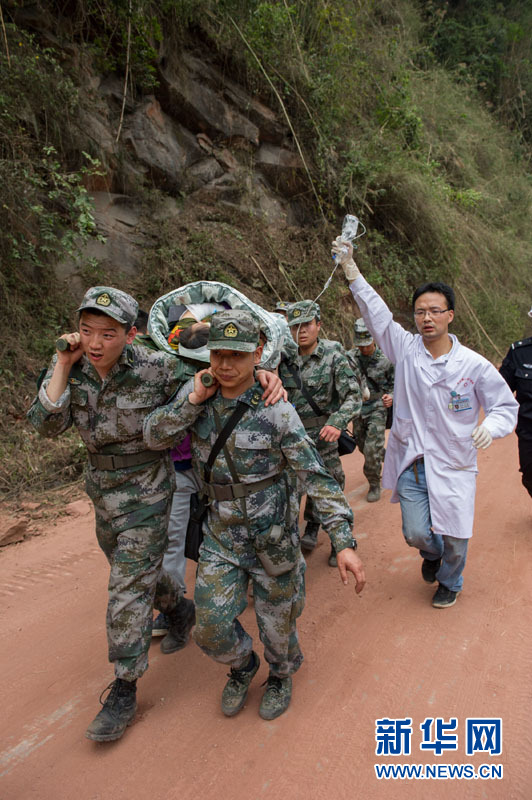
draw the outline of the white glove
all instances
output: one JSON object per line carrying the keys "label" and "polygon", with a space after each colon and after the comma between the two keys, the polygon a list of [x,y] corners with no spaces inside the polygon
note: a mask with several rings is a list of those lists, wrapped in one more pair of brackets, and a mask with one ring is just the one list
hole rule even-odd
{"label": "white glove", "polygon": [[352,256],[353,252],[353,248],[351,243],[342,240],[340,235],[332,243],[332,250],[331,250],[333,257],[342,267],[346,278],[350,283],[360,276],[361,274]]}
{"label": "white glove", "polygon": [[473,446],[478,449],[487,449],[491,444],[493,440],[491,435],[489,431],[484,425],[480,425],[473,430],[472,434]]}
{"label": "white glove", "polygon": [[368,401],[370,398],[370,391],[368,387],[367,386],[363,388],[362,394],[362,398],[364,402]]}

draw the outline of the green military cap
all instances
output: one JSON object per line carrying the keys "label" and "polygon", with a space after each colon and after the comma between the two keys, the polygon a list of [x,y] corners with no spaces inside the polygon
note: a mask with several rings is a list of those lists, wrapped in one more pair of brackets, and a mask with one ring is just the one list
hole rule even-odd
{"label": "green military cap", "polygon": [[320,320],[320,308],[318,304],[310,300],[304,300],[291,304],[288,310],[287,322],[289,326],[297,324],[310,322],[315,319],[318,321]]}
{"label": "green military cap", "polygon": [[274,311],[278,311],[287,312],[289,308],[291,305],[291,303],[281,300],[276,303]]}
{"label": "green military cap", "polygon": [[259,343],[260,326],[258,318],[250,312],[236,309],[219,312],[213,315],[210,323],[209,340],[207,345],[208,349],[226,349],[247,352],[254,352]]}
{"label": "green military cap", "polygon": [[371,345],[374,341],[370,333],[365,324],[363,318],[359,318],[355,321],[354,328],[354,342],[355,346],[367,346]]}
{"label": "green military cap", "polygon": [[123,324],[133,326],[137,318],[139,306],[136,300],[131,296],[122,291],[112,287],[101,286],[97,286],[89,289],[86,293],[79,308],[77,310],[78,312],[94,310],[98,310]]}

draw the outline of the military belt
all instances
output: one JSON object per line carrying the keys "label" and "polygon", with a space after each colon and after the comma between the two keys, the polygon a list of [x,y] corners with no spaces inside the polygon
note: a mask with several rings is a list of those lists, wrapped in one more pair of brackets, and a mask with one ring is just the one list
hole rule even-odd
{"label": "military belt", "polygon": [[319,416],[307,418],[302,420],[305,429],[313,428],[319,426],[325,425],[327,423],[328,417],[327,415],[323,415]]}
{"label": "military belt", "polygon": [[89,462],[92,467],[103,470],[115,470],[140,465],[158,460],[162,457],[164,451],[145,450],[140,452],[120,455],[94,453],[90,452],[88,454]]}
{"label": "military belt", "polygon": [[228,484],[218,484],[203,482],[201,491],[212,499],[220,501],[229,501],[244,498],[254,493],[265,489],[271,486],[279,480],[282,475],[278,474],[265,479],[247,484],[242,483]]}

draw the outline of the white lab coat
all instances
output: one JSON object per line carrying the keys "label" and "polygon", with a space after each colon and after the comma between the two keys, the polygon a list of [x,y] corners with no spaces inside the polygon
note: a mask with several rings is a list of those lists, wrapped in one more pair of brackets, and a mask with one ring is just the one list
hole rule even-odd
{"label": "white lab coat", "polygon": [[424,456],[426,476],[433,530],[438,534],[468,539],[472,534],[477,467],[477,452],[472,443],[471,434],[477,423],[481,406],[486,414],[483,424],[495,439],[511,434],[516,424],[518,405],[505,381],[489,361],[477,353],[461,345],[454,335],[452,350],[434,370],[429,363],[421,335],[408,332],[393,320],[392,314],[384,302],[363,277],[359,277],[349,286],[368,327],[388,359],[395,364],[394,415],[386,452],[383,471],[383,487],[393,489],[391,502],[398,502],[397,481],[402,472],[419,456]]}

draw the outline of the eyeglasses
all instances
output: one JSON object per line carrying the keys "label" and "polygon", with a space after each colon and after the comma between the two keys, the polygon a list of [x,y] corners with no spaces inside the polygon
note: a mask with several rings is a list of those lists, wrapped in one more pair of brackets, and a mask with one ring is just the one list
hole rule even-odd
{"label": "eyeglasses", "polygon": [[431,318],[436,318],[440,315],[450,310],[451,309],[444,309],[433,308],[429,309],[419,309],[414,312],[414,317],[420,319],[424,318],[426,316],[433,317]]}

